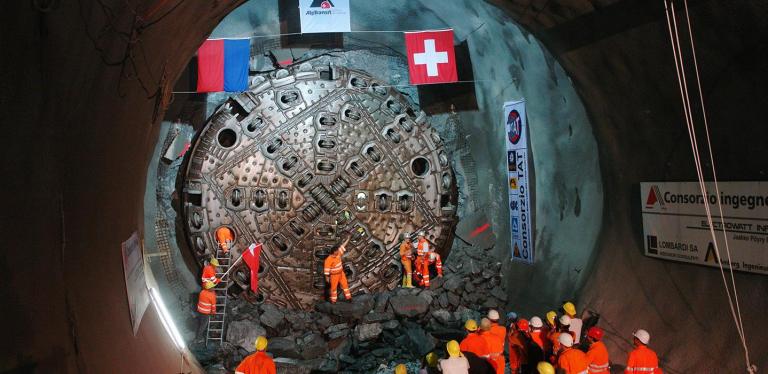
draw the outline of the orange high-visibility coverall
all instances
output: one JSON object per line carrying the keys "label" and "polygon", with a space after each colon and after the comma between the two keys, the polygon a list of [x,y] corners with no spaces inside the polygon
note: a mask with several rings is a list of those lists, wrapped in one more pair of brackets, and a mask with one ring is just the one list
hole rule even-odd
{"label": "orange high-visibility coverall", "polygon": [[263,351],[259,351],[246,357],[238,366],[235,371],[235,374],[276,374],[276,367],[272,358]]}
{"label": "orange high-visibility coverall", "polygon": [[429,267],[431,264],[435,264],[438,275],[438,276],[442,276],[443,274],[441,257],[438,253],[434,252],[429,252],[425,258],[429,260],[428,261],[426,266],[427,272],[428,274]]}
{"label": "orange high-visibility coverall", "polygon": [[658,358],[656,353],[645,345],[640,345],[631,352],[628,359],[625,372],[626,374],[643,373],[662,374],[662,370],[658,366]]}
{"label": "orange high-visibility coverall", "polygon": [[346,276],[343,270],[343,265],[341,259],[341,254],[336,255],[332,254],[325,259],[324,266],[324,275],[330,278],[330,299],[331,303],[335,303],[337,300],[337,288],[340,284],[343,291],[345,299],[350,300],[351,296]]}
{"label": "orange high-visibility coverall", "polygon": [[216,230],[215,236],[218,243],[221,248],[224,252],[228,252],[229,250],[227,242],[234,242],[234,235],[231,229],[227,227],[221,227]]}
{"label": "orange high-visibility coverall", "polygon": [[214,282],[212,283],[218,284],[220,281],[220,279],[216,277],[216,268],[212,265],[209,264],[204,267],[201,279],[203,285],[206,281]]}
{"label": "orange high-visibility coverall", "polygon": [[503,326],[500,325],[496,322],[491,322],[491,333],[495,334],[495,335],[500,337],[503,340],[505,340],[507,336],[507,329]]}
{"label": "orange high-visibility coverall", "polygon": [[562,369],[567,374],[586,374],[588,365],[585,353],[577,349],[571,348],[567,348],[559,354],[557,361],[557,368]]}
{"label": "orange high-visibility coverall", "polygon": [[409,241],[401,244],[400,249],[401,263],[403,264],[405,275],[412,275],[412,264],[413,256],[412,249],[412,245]]}
{"label": "orange high-visibility coverall", "polygon": [[549,340],[541,329],[535,329],[530,334],[531,340],[537,344],[541,348],[544,353],[551,351],[551,345]]}
{"label": "orange high-visibility coverall", "polygon": [[476,333],[471,332],[460,342],[460,350],[464,352],[471,352],[480,357],[487,358],[490,352],[488,344],[480,335]]}
{"label": "orange high-visibility coverall", "polygon": [[211,315],[216,314],[216,294],[214,290],[203,289],[199,295],[199,299],[197,307],[197,311],[202,314]]}
{"label": "orange high-visibility coverall", "polygon": [[598,341],[591,344],[587,353],[586,354],[588,365],[588,374],[607,374],[610,372],[609,367],[609,355],[605,345],[602,341]]}
{"label": "orange high-visibility coverall", "polygon": [[484,331],[479,335],[487,342],[489,349],[489,361],[496,371],[497,374],[504,374],[505,365],[504,350],[504,339],[499,337],[489,330],[490,331]]}
{"label": "orange high-visibility coverall", "polygon": [[552,356],[550,357],[550,361],[553,365],[556,364],[558,352],[560,351],[561,346],[558,338],[561,333],[567,332],[573,335],[573,333],[569,331],[555,331],[550,332],[549,337],[551,344],[551,348],[552,348],[551,352]]}
{"label": "orange high-visibility coverall", "polygon": [[509,366],[513,373],[518,373],[514,370],[518,370],[523,365],[527,364],[527,349],[524,338],[520,332],[516,331],[511,331],[508,336]]}
{"label": "orange high-visibility coverall", "polygon": [[429,244],[427,240],[422,238],[423,239],[419,239],[417,247],[417,257],[416,261],[417,273],[420,275],[419,280],[419,285],[426,287],[429,287],[430,283],[429,266],[429,262],[426,257],[429,251]]}

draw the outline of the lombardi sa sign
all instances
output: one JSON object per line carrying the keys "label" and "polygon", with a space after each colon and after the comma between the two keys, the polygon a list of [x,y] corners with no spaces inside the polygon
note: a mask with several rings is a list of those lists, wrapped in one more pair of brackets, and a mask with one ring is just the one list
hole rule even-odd
{"label": "lombardi sa sign", "polygon": [[[736,270],[768,274],[768,182],[722,182],[717,184],[720,190],[716,195],[714,183],[707,183],[708,196],[701,195],[698,182],[647,182],[640,185],[645,252],[648,256],[717,267],[719,262],[726,268],[730,267]],[[705,204],[709,205],[712,216],[719,256],[715,248],[706,214]],[[731,257],[729,262],[726,252],[724,233],[730,248]],[[718,201],[722,206],[724,219],[720,219]]]}

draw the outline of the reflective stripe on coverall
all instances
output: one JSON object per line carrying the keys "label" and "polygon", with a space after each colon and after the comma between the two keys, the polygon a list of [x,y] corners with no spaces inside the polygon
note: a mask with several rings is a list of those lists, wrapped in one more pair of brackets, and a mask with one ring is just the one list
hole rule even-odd
{"label": "reflective stripe on coverall", "polygon": [[610,372],[609,367],[609,356],[605,345],[602,341],[598,341],[591,344],[587,353],[586,354],[588,365],[588,374],[606,374]]}
{"label": "reflective stripe on coverall", "polygon": [[471,352],[478,356],[478,357],[487,358],[490,352],[487,342],[478,334],[470,331],[460,344],[460,350],[463,352]]}
{"label": "reflective stripe on coverall", "polygon": [[564,370],[565,374],[587,374],[588,365],[585,353],[577,349],[571,348],[567,348],[559,354],[557,361],[557,367]]}
{"label": "reflective stripe on coverall", "polygon": [[216,277],[216,268],[212,265],[209,264],[204,267],[201,279],[203,285],[207,281],[217,284],[220,282],[220,279]]}
{"label": "reflective stripe on coverall", "polygon": [[656,353],[645,345],[640,345],[631,352],[628,359],[625,372],[626,374],[643,373],[662,374],[662,370],[658,366],[658,358]]}
{"label": "reflective stripe on coverall", "polygon": [[216,314],[216,295],[215,291],[211,290],[203,289],[199,295],[199,300],[197,306],[197,311],[202,314],[211,315]]}
{"label": "reflective stripe on coverall", "polygon": [[500,338],[489,330],[481,332],[480,336],[484,339],[488,345],[489,351],[489,360],[492,365],[496,371],[497,374],[504,374],[505,365],[504,350],[504,339]]}

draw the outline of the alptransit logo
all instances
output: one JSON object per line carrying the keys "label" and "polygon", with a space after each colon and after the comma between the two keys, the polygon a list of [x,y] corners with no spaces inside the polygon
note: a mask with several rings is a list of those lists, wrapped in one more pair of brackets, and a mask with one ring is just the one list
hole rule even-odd
{"label": "alptransit logo", "polygon": [[330,0],[314,0],[310,6],[310,8],[320,8],[325,10],[307,10],[306,15],[328,15],[333,14],[333,10],[334,6]]}
{"label": "alptransit logo", "polygon": [[661,195],[660,191],[657,185],[652,185],[649,191],[646,202],[646,209],[650,209],[654,207],[654,205],[658,203],[660,208],[663,209],[665,208],[665,204],[663,200],[659,198]]}

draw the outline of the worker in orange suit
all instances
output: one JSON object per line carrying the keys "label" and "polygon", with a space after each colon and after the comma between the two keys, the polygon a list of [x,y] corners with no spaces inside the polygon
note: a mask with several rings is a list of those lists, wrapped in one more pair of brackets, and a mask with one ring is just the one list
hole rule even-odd
{"label": "worker in orange suit", "polygon": [[[546,323],[547,327],[546,334],[546,338],[548,341],[548,346],[551,348],[546,352],[544,352],[546,358],[552,358],[556,345],[559,349],[558,338],[560,331],[558,331],[557,316],[556,312],[552,311],[546,312]],[[551,359],[550,362],[554,362]]]}
{"label": "worker in orange suit", "polygon": [[325,259],[324,266],[324,274],[326,283],[330,285],[330,303],[335,304],[337,300],[337,289],[340,284],[346,300],[351,300],[351,295],[342,262],[342,257],[345,250],[345,246],[349,240],[348,238],[340,245]]}
{"label": "worker in orange suit", "polygon": [[419,274],[420,274],[419,285],[424,287],[429,288],[430,284],[429,263],[427,256],[429,253],[429,244],[425,237],[425,233],[421,230],[418,234],[417,253],[417,258],[416,262]]}
{"label": "worker in orange suit", "polygon": [[430,251],[426,256],[427,262],[426,267],[428,273],[429,267],[429,266],[434,264],[438,275],[438,278],[443,276],[443,267],[440,255],[434,251]]}
{"label": "worker in orange suit", "polygon": [[625,374],[643,373],[648,374],[663,374],[662,370],[658,365],[658,356],[654,351],[647,347],[650,340],[650,335],[646,330],[640,329],[633,333],[633,341],[635,348],[629,355],[625,371]]}
{"label": "worker in orange suit", "polygon": [[201,291],[199,295],[199,300],[197,306],[197,311],[202,314],[207,315],[211,315],[216,314],[216,293],[212,289],[215,285],[215,283],[209,281],[204,283],[203,289]]}
{"label": "worker in orange suit", "polygon": [[205,265],[203,269],[201,280],[202,284],[205,284],[205,282],[214,282],[212,283],[217,284],[221,281],[216,275],[219,264],[218,260],[216,258],[212,258],[205,261]]}
{"label": "worker in orange suit", "polygon": [[527,346],[526,337],[523,333],[529,329],[528,321],[524,319],[520,319],[519,321],[510,323],[509,328],[509,333],[507,336],[509,362],[509,366],[512,373],[515,374],[519,373],[523,366],[527,366]]}
{"label": "worker in orange suit", "polygon": [[267,339],[263,336],[258,336],[254,344],[256,352],[248,356],[239,364],[235,370],[235,374],[276,374],[276,367],[272,357],[265,353],[268,343]]}
{"label": "worker in orange suit", "polygon": [[596,326],[593,326],[588,329],[586,334],[588,343],[590,343],[589,348],[586,354],[588,363],[588,374],[610,374],[609,355],[606,347],[602,340],[604,333],[602,329]]}
{"label": "worker in orange suit", "polygon": [[491,322],[491,332],[503,339],[506,339],[507,333],[507,329],[503,326],[499,324],[500,315],[497,310],[492,309],[488,311],[487,317]]}
{"label": "worker in orange suit", "polygon": [[223,252],[227,253],[232,246],[232,244],[234,241],[234,233],[229,227],[223,226],[217,229],[215,233],[216,240],[220,247]]}
{"label": "worker in orange suit", "polygon": [[465,329],[467,333],[466,337],[460,342],[460,348],[462,352],[470,352],[481,358],[488,358],[490,353],[489,347],[485,339],[480,336],[477,331],[478,329],[477,321],[470,319],[465,322]]}
{"label": "worker in orange suit", "polygon": [[412,281],[412,273],[413,251],[413,245],[410,238],[410,234],[406,232],[403,234],[404,238],[399,250],[404,272],[402,283],[402,287],[407,288],[413,288]]}
{"label": "worker in orange suit", "polygon": [[480,326],[480,336],[487,342],[489,349],[489,359],[497,374],[504,374],[505,369],[504,346],[504,339],[493,333],[491,329],[492,327],[491,321],[487,318],[482,318]]}
{"label": "worker in orange suit", "polygon": [[530,328],[531,326],[530,336],[531,340],[540,347],[543,353],[545,354],[551,350],[550,342],[547,338],[543,330],[543,322],[539,316],[533,316],[530,321]]}
{"label": "worker in orange suit", "polygon": [[573,335],[569,333],[561,333],[558,338],[560,343],[561,349],[558,355],[557,362],[557,368],[567,374],[587,374],[588,365],[586,355],[585,353],[577,349],[573,348],[574,340]]}

